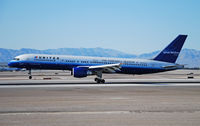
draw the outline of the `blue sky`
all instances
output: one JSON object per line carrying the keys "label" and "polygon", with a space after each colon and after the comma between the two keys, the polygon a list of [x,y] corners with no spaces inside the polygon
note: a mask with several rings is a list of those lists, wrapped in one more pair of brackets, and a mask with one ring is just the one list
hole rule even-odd
{"label": "blue sky", "polygon": [[24,48],[44,49],[67,48],[91,48],[98,47],[114,49],[129,53],[137,54],[149,52],[162,49],[167,45],[179,34],[189,34],[188,38],[184,46],[184,48],[200,49],[200,37],[199,33],[200,27],[200,0],[0,0],[0,40],[1,48],[17,49]]}

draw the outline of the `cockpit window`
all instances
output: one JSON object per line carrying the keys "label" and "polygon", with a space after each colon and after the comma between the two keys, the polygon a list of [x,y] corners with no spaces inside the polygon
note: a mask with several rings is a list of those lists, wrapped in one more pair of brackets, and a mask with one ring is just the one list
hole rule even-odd
{"label": "cockpit window", "polygon": [[15,60],[19,61],[21,59],[17,58],[12,59]]}

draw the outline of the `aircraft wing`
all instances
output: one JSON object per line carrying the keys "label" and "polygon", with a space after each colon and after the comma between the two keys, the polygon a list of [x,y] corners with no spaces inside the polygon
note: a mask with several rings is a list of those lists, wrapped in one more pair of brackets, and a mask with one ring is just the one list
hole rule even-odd
{"label": "aircraft wing", "polygon": [[116,63],[118,64],[112,64],[102,65],[88,66],[80,66],[82,67],[86,67],[89,69],[87,70],[95,71],[99,71],[109,73],[115,73],[116,71],[120,71],[120,69],[121,63]]}

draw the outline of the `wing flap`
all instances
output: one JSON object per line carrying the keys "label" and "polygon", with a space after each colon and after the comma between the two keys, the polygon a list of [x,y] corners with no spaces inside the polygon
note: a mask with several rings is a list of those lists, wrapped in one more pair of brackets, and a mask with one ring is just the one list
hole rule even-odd
{"label": "wing flap", "polygon": [[116,63],[118,64],[111,64],[103,65],[89,66],[88,69],[94,71],[100,71],[108,73],[115,73],[116,71],[120,71],[120,67],[121,63]]}
{"label": "wing flap", "polygon": [[115,64],[111,64],[103,65],[89,66],[88,69],[95,69],[108,68],[119,68],[121,64],[119,63]]}

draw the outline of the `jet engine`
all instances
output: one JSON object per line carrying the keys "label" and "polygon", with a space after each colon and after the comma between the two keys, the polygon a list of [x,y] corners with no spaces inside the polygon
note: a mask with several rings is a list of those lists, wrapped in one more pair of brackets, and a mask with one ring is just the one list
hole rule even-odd
{"label": "jet engine", "polygon": [[87,77],[87,76],[92,74],[91,71],[88,70],[88,67],[75,67],[72,69],[72,73],[74,77],[78,78]]}

